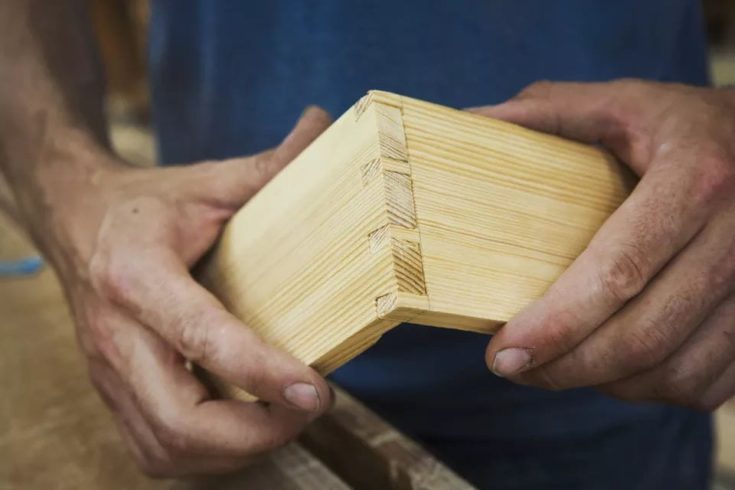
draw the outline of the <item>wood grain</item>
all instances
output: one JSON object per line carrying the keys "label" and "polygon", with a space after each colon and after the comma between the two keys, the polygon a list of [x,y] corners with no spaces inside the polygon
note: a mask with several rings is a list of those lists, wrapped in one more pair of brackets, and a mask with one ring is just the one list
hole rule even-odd
{"label": "wood grain", "polygon": [[635,181],[610,155],[599,149],[477,115],[384,92],[371,92],[355,105],[232,218],[201,279],[243,321],[271,343],[285,349],[325,374],[371,346],[386,330],[405,322],[491,333],[544,291],[585,247],[597,229],[629,193]]}
{"label": "wood grain", "polygon": [[342,390],[337,389],[336,403],[328,415],[314,422],[300,438],[300,442],[322,460],[346,482],[354,488],[365,490],[382,490],[386,489],[405,490],[469,490],[474,488],[417,444],[403,435]]}

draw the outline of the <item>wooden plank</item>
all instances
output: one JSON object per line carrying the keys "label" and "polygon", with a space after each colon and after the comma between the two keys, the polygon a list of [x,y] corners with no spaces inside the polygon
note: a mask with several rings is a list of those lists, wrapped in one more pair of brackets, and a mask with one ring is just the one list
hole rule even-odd
{"label": "wooden plank", "polygon": [[605,219],[627,197],[635,179],[603,150],[476,115],[384,92],[372,92],[358,102],[232,218],[201,277],[230,310],[262,336],[325,374],[365,350],[389,329],[404,321],[491,333],[532,300],[539,297],[581,251]]}
{"label": "wooden plank", "polygon": [[352,487],[367,490],[417,490],[421,489],[442,490],[468,490],[474,488],[417,444],[396,430],[342,390],[336,388],[337,396],[334,408],[327,414],[312,424],[299,440]]}
{"label": "wooden plank", "polygon": [[632,179],[612,157],[595,148],[458,111],[403,98],[403,117],[409,149],[424,271],[430,306],[412,321],[422,324],[491,332],[530,302],[539,297],[585,247],[595,232],[628,194]]}
{"label": "wooden plank", "polygon": [[321,461],[297,443],[291,443],[256,461],[245,470],[235,474],[217,478],[208,479],[200,483],[199,488],[214,488],[221,490],[254,489],[270,490],[274,489],[285,490],[348,490],[353,487],[348,485],[335,474]]}

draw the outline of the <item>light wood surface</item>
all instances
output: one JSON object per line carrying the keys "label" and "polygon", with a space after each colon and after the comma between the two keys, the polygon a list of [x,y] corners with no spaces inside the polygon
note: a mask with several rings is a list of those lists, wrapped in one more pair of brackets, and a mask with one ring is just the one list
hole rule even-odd
{"label": "light wood surface", "polygon": [[538,298],[589,242],[595,231],[628,194],[634,182],[629,173],[602,150],[476,115],[385,92],[372,92],[358,102],[233,217],[203,272],[202,279],[240,319],[270,341],[323,372],[329,372],[369,347],[388,329],[405,322],[491,333],[532,300]]}

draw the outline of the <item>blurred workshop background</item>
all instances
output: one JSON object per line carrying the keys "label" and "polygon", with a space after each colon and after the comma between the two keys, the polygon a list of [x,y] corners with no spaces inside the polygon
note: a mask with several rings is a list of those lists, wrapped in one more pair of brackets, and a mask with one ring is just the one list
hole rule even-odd
{"label": "blurred workshop background", "polygon": [[[113,143],[124,158],[138,165],[151,165],[155,160],[155,144],[149,128],[149,97],[146,73],[146,35],[148,16],[148,0],[89,0],[92,15],[100,42],[108,83],[108,111],[112,125],[111,130]],[[703,0],[706,16],[711,49],[711,62],[712,80],[715,85],[735,85],[735,0]],[[717,479],[715,486],[718,490],[735,489],[735,401],[731,401],[717,411],[718,438]],[[11,222],[8,218],[0,213],[0,263],[7,267],[15,267],[17,273],[33,273],[41,264],[29,242]],[[4,189],[0,180],[0,192],[7,193],[8,189]],[[6,397],[12,398],[12,393],[6,393]]]}

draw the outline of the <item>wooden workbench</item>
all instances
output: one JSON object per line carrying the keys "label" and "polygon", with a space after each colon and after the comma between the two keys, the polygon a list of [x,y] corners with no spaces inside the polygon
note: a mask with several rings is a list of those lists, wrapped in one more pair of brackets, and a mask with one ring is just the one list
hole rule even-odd
{"label": "wooden workbench", "polygon": [[[92,489],[193,489],[198,488],[268,490],[332,490],[354,488],[381,489],[460,489],[472,488],[416,444],[388,425],[354,399],[340,392],[334,411],[312,425],[299,442],[288,445],[237,474],[215,479],[193,481],[151,480],[140,474],[118,436],[111,416],[89,383],[84,361],[77,348],[72,324],[59,287],[52,272],[47,268],[35,277],[0,279],[0,385],[3,389],[0,405],[0,488],[47,489],[55,488]],[[18,258],[33,253],[32,248],[0,213],[0,259]]]}

